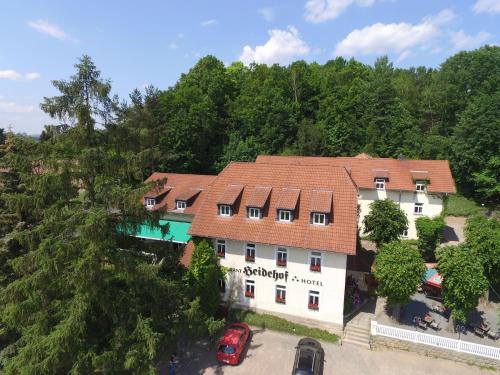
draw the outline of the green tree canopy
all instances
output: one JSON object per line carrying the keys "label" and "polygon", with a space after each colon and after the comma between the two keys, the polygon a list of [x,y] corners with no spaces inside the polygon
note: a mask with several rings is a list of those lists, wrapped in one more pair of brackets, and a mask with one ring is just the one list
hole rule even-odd
{"label": "green tree canopy", "polygon": [[469,313],[477,306],[479,297],[484,294],[488,287],[487,280],[483,273],[483,267],[479,258],[475,255],[473,251],[464,244],[459,246],[447,246],[440,248],[437,254],[438,263],[437,268],[443,279],[443,290],[444,304],[451,312],[452,318],[458,322],[464,324]]}
{"label": "green tree canopy", "polygon": [[430,261],[434,261],[436,248],[440,243],[443,237],[445,224],[443,217],[428,218],[430,217],[419,217],[415,222],[417,231],[418,239],[418,247],[421,252],[426,260]]}
{"label": "green tree canopy", "polygon": [[389,199],[373,201],[370,205],[370,212],[363,218],[364,231],[369,234],[370,239],[374,241],[377,245],[378,248],[383,244],[396,240],[401,236],[404,230],[408,228],[408,220],[404,212],[396,203]]}
{"label": "green tree canopy", "polygon": [[375,258],[375,277],[379,284],[377,290],[380,295],[386,297],[389,304],[403,304],[408,302],[411,295],[415,293],[418,285],[422,283],[422,279],[425,272],[425,265],[421,255],[416,249],[405,243],[395,241],[382,245]]}

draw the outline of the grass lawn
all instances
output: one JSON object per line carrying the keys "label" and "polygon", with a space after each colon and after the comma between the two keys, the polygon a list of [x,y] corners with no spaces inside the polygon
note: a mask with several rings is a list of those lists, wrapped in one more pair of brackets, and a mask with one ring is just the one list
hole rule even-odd
{"label": "grass lawn", "polygon": [[444,212],[445,216],[469,216],[477,214],[486,214],[486,208],[482,207],[472,200],[457,194],[455,195],[450,195],[445,203],[445,207]]}
{"label": "grass lawn", "polygon": [[305,336],[334,343],[338,341],[339,337],[336,335],[317,328],[311,328],[303,325],[297,324],[275,316],[267,314],[258,314],[251,311],[234,309],[229,312],[228,321],[231,322],[245,322],[250,325],[277,331],[285,332],[299,336]]}

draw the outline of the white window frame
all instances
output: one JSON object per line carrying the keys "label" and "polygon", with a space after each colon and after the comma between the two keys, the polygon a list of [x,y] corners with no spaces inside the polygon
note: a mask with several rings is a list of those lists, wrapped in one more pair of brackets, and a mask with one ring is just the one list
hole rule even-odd
{"label": "white window frame", "polygon": [[[253,243],[246,243],[244,252],[245,260],[246,262],[255,262],[256,256],[256,245]],[[247,255],[253,253],[253,257],[253,261],[251,260],[247,260],[247,257],[251,258],[252,256],[252,255]]]}
{"label": "white window frame", "polygon": [[[248,298],[255,298],[255,281],[253,280],[246,279],[245,282],[245,297]],[[248,297],[246,296],[247,292],[251,292],[252,293],[252,297]]]}
{"label": "white window frame", "polygon": [[314,309],[319,311],[320,293],[317,291],[310,290],[308,294],[308,308],[311,309],[311,305],[315,305],[318,307]]}
{"label": "white window frame", "polygon": [[416,181],[416,192],[426,192],[426,185],[425,181],[418,180],[420,181]]}
{"label": "white window frame", "polygon": [[225,294],[227,289],[225,288],[227,288],[226,284],[226,280],[224,279],[218,279],[218,284],[219,290],[221,294]]}
{"label": "white window frame", "polygon": [[232,207],[229,205],[219,205],[219,215],[221,216],[225,216],[227,217],[232,215]]}
{"label": "white window frame", "polygon": [[[311,251],[309,255],[309,270],[312,272],[321,272],[322,266],[322,253],[320,252],[315,251]],[[311,270],[311,267],[314,266],[318,266],[319,264],[319,271],[315,271]]]}
{"label": "white window frame", "polygon": [[[327,221],[326,215],[325,213],[313,212],[312,215],[312,223],[315,225],[326,225]],[[320,219],[321,217],[322,219],[322,220]]]}
{"label": "white window frame", "polygon": [[[288,263],[288,250],[285,248],[277,248],[276,253],[276,265],[279,267],[287,267]],[[280,261],[280,254],[284,254],[284,265],[278,265],[279,260]],[[281,260],[283,260],[283,255],[281,258],[282,258]]]}
{"label": "white window frame", "polygon": [[154,207],[156,204],[156,199],[154,198],[145,198],[145,206],[148,208]]}
{"label": "white window frame", "polygon": [[184,210],[187,206],[187,202],[183,200],[176,200],[176,209],[180,210]]}
{"label": "white window frame", "polygon": [[279,211],[278,209],[278,220],[284,222],[291,222],[292,220],[292,212],[289,210],[284,210],[280,209]]}
{"label": "white window frame", "polygon": [[424,204],[419,202],[415,202],[414,205],[414,209],[413,211],[414,215],[423,215],[423,212]]}
{"label": "white window frame", "polygon": [[408,238],[408,229],[407,229],[403,230],[403,231],[401,235],[402,238]]}
{"label": "white window frame", "polygon": [[248,218],[253,220],[257,220],[261,218],[261,212],[260,208],[254,207],[249,207],[248,210]]}
{"label": "white window frame", "polygon": [[[286,290],[286,286],[280,285],[276,285],[275,294],[275,302],[278,303],[282,304],[286,304],[286,296],[287,292]],[[282,298],[282,300],[279,300],[279,298]]]}
{"label": "white window frame", "polygon": [[375,184],[376,190],[385,190],[385,186],[386,180],[382,178],[376,178],[375,180]]}
{"label": "white window frame", "polygon": [[[226,249],[226,241],[222,239],[217,239],[216,242],[216,255],[220,257],[225,257]],[[224,251],[219,251],[222,249]],[[222,254],[224,255],[219,255]]]}

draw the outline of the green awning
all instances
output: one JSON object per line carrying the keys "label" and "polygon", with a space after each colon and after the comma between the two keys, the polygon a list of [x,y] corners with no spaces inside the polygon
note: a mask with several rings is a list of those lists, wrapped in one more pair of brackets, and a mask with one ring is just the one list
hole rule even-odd
{"label": "green awning", "polygon": [[153,228],[145,224],[141,225],[138,232],[134,236],[140,238],[149,239],[169,241],[181,243],[186,243],[190,241],[191,236],[187,233],[191,223],[187,222],[174,221],[170,220],[159,220],[159,224],[162,225],[169,224],[169,228],[167,233],[163,236],[160,228]]}

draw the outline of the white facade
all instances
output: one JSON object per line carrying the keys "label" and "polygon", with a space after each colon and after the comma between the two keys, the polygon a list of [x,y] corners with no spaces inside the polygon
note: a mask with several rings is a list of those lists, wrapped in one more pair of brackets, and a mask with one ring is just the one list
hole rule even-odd
{"label": "white facade", "polygon": [[[226,280],[226,286],[223,299],[230,302],[230,306],[264,312],[268,312],[292,320],[318,326],[338,332],[343,324],[343,307],[347,254],[260,244],[255,244],[255,262],[249,262],[245,260],[247,242],[229,240],[225,239],[225,257],[220,258],[220,263],[229,270]],[[321,272],[310,270],[312,252],[321,254]],[[277,265],[277,254],[278,248],[287,250],[287,260],[285,268]],[[318,310],[311,309],[309,305],[309,292],[319,293]],[[247,280],[254,283],[254,298],[245,297],[245,285]],[[285,287],[286,291],[285,303],[276,302],[277,287]],[[214,247],[217,252],[217,239],[214,239]]]}
{"label": "white facade", "polygon": [[[440,215],[443,209],[443,201],[442,194],[435,193],[388,190],[366,189],[359,189],[358,202],[360,208],[360,212],[358,225],[360,229],[361,234],[363,234],[363,218],[370,212],[369,205],[374,201],[388,198],[396,202],[405,213],[408,219],[409,225],[407,239],[417,239],[417,233],[415,225],[416,218],[423,216],[434,217]],[[421,204],[422,212],[417,214],[415,212],[415,204]]]}

